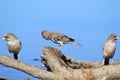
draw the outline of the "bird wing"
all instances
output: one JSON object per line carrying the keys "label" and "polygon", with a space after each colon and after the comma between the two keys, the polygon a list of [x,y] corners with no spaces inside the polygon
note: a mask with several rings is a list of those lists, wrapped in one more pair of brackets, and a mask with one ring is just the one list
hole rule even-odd
{"label": "bird wing", "polygon": [[74,42],[74,39],[67,37],[69,36],[63,35],[58,35],[60,36],[55,36],[54,39],[56,41],[62,41],[63,43]]}

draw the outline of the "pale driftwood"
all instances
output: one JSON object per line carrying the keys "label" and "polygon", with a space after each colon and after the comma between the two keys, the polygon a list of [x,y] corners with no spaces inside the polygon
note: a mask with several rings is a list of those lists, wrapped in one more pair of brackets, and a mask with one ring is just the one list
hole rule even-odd
{"label": "pale driftwood", "polygon": [[39,68],[32,66],[29,65],[19,61],[17,61],[8,57],[0,56],[0,64],[4,65],[5,66],[11,67],[25,72],[35,77],[45,80],[119,80],[120,78],[120,64],[119,62],[110,64],[110,65],[105,66],[101,64],[103,63],[98,62],[94,62],[80,61],[75,60],[69,57],[62,54],[62,52],[55,48],[51,47],[44,47],[42,51],[43,52],[41,56],[43,64],[45,65],[48,71],[39,69]]}
{"label": "pale driftwood", "polygon": [[[0,54],[0,64],[4,65],[5,66],[17,69],[29,74],[33,76],[34,77],[44,79],[46,80],[47,79],[52,80],[56,78],[56,75],[54,73],[43,70],[33,66],[31,66],[22,62],[16,60],[6,56],[1,56]],[[49,78],[50,76],[50,79]]]}

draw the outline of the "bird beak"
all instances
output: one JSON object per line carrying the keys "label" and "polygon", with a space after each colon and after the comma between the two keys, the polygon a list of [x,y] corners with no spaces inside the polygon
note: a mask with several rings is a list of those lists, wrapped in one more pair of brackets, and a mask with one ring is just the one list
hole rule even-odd
{"label": "bird beak", "polygon": [[6,40],[6,38],[4,37],[2,37],[2,40]]}
{"label": "bird beak", "polygon": [[117,35],[116,39],[118,40],[119,38]]}

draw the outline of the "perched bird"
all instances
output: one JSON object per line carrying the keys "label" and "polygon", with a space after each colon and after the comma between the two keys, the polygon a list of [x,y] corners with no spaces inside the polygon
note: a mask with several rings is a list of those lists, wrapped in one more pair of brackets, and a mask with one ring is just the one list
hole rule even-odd
{"label": "perched bird", "polygon": [[118,35],[114,34],[111,34],[108,38],[104,45],[103,51],[103,55],[104,61],[103,60],[104,65],[108,65],[109,63],[109,59],[112,58],[113,58],[116,48],[116,42],[119,38]]}
{"label": "perched bird", "polygon": [[56,32],[42,31],[42,37],[46,39],[46,40],[50,40],[55,43],[59,44],[58,48],[60,48],[65,44],[70,43],[75,44],[79,46],[83,46],[82,45],[76,42],[75,41],[75,40],[63,34]]}
{"label": "perched bird", "polygon": [[21,41],[12,33],[8,33],[4,35],[2,39],[7,41],[7,45],[8,47],[9,53],[13,53],[14,55],[14,59],[18,59],[18,54],[21,49]]}

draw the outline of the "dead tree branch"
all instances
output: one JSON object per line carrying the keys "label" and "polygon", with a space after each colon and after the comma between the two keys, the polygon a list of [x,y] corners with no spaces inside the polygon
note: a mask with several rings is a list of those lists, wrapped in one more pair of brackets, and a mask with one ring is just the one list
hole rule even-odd
{"label": "dead tree branch", "polygon": [[33,66],[31,66],[20,61],[19,61],[12,59],[9,57],[1,56],[0,54],[0,64],[20,70],[33,76],[44,80],[119,80],[120,78],[120,62],[113,63],[109,65],[105,66],[101,64],[103,63],[97,62],[93,62],[81,61],[75,60],[67,56],[63,55],[63,53],[59,50],[55,48],[51,47],[44,47],[42,51],[43,52],[41,56],[42,60],[42,63],[46,66],[47,70],[43,70]]}

